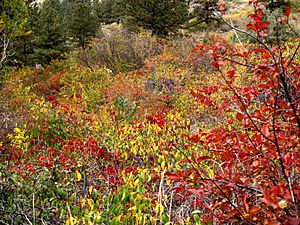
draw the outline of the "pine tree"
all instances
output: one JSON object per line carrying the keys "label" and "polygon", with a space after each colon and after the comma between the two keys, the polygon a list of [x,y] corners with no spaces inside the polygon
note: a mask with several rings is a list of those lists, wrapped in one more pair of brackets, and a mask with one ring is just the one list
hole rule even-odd
{"label": "pine tree", "polygon": [[176,32],[181,25],[187,20],[188,14],[188,5],[186,0],[119,0],[117,3],[118,11],[123,13],[123,18],[122,20],[125,26],[132,30],[139,30],[139,28],[150,30],[155,34],[162,36],[165,36],[173,32]]}
{"label": "pine tree", "polygon": [[98,2],[97,2],[95,7],[96,9],[96,14],[100,23],[106,24],[110,24],[116,22],[120,22],[120,18],[121,14],[117,11],[115,9],[116,0],[103,0]]}
{"label": "pine tree", "polygon": [[46,0],[40,5],[38,5],[33,8],[30,15],[31,16],[30,25],[32,29],[34,39],[31,44],[31,49],[33,53],[30,56],[30,61],[33,63],[38,63],[45,64],[49,63],[53,59],[61,57],[65,53],[67,49],[66,42],[66,31],[63,22],[63,14],[61,2],[60,0]]}
{"label": "pine tree", "polygon": [[285,10],[286,8],[290,7],[292,3],[290,2],[292,1],[286,0],[262,0],[260,1],[266,4],[266,8],[270,10],[271,11],[273,11],[280,8],[281,9]]}
{"label": "pine tree", "polygon": [[73,1],[67,0],[67,4],[69,15],[66,20],[66,24],[68,29],[68,33],[74,43],[75,42],[79,46],[77,47],[85,48],[90,39],[95,36],[99,27],[99,22],[98,22],[94,6],[91,0],[77,0]]}
{"label": "pine tree", "polygon": [[208,25],[212,22],[218,20],[218,18],[214,15],[213,11],[217,10],[218,4],[218,0],[194,0],[192,1],[191,2],[192,11],[190,14],[190,18],[194,20],[193,24],[196,25],[201,24],[199,23],[204,23]]}

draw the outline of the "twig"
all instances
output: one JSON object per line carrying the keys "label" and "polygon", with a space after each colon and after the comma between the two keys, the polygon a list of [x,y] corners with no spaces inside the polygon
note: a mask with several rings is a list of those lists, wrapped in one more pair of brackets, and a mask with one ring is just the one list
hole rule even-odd
{"label": "twig", "polygon": [[33,193],[32,205],[33,215],[33,222],[35,225],[35,194]]}
{"label": "twig", "polygon": [[[233,31],[238,41],[242,48],[246,51],[246,49],[244,45],[242,43],[235,29],[233,29]],[[231,20],[230,21],[232,28],[234,26]]]}
{"label": "twig", "polygon": [[246,218],[243,214],[232,201],[228,198],[226,194],[223,190],[219,185],[216,180],[209,178],[204,178],[202,174],[200,173],[198,168],[194,165],[194,163],[197,164],[197,162],[193,162],[180,148],[175,145],[173,145],[173,146],[182,153],[192,166],[199,177],[201,181],[207,180],[212,182],[214,186],[218,189],[223,196],[226,201],[232,206],[241,217],[242,218],[250,224],[254,225],[256,224],[252,222]]}
{"label": "twig", "polygon": [[171,216],[172,208],[172,204],[174,192],[173,190],[171,193],[170,205],[169,208],[169,221],[171,221]]}
{"label": "twig", "polygon": [[264,47],[269,53],[272,57],[273,61],[276,65],[278,64],[276,60],[276,57],[269,47],[263,42],[256,37],[250,33],[244,30],[237,28],[233,26],[220,15],[219,14],[215,9],[214,14],[217,16],[227,25],[232,29],[241,33],[243,33],[250,37],[256,41]]}

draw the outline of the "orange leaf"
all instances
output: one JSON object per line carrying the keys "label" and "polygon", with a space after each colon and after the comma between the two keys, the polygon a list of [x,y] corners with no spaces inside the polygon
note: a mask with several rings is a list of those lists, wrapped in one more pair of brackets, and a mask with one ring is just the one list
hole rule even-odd
{"label": "orange leaf", "polygon": [[250,211],[250,214],[255,214],[260,211],[260,207],[256,206],[253,206]]}

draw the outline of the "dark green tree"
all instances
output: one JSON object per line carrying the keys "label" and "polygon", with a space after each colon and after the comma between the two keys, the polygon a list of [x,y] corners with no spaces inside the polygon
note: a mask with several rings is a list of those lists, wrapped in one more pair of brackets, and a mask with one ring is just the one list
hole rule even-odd
{"label": "dark green tree", "polygon": [[37,8],[36,8],[38,4],[33,1],[34,0],[30,0],[26,2],[27,4],[27,13],[26,23],[24,23],[24,27],[26,31],[26,32],[16,38],[15,45],[16,50],[14,56],[14,58],[15,66],[30,65],[37,63],[30,60],[33,57],[34,53],[35,42],[37,38],[33,32],[34,27],[32,26],[36,24],[38,20],[37,15]]}
{"label": "dark green tree", "polygon": [[98,30],[99,26],[99,22],[96,15],[95,6],[91,0],[67,0],[67,5],[66,3],[68,15],[66,21],[66,25],[68,29],[68,33],[71,39],[71,41],[76,43],[78,47],[85,48],[91,38],[95,36]]}
{"label": "dark green tree", "polygon": [[270,23],[268,27],[268,38],[265,38],[265,41],[269,43],[270,45],[275,44],[279,45],[284,42],[285,42],[295,34],[290,32],[291,28],[290,24],[281,22],[282,18],[282,15],[285,15],[286,10],[291,7],[295,7],[292,3],[291,1],[285,0],[276,0],[278,1],[272,0],[260,0],[265,4],[264,19],[265,21],[269,21]]}
{"label": "dark green tree", "polygon": [[260,1],[266,4],[266,8],[270,10],[271,11],[275,11],[273,10],[279,9],[279,8],[284,10],[292,5],[291,1],[287,0],[262,0]]}
{"label": "dark green tree", "polygon": [[213,21],[217,21],[218,20],[217,16],[214,15],[214,10],[215,12],[218,8],[218,0],[194,0],[190,3],[192,11],[191,9],[190,17],[191,21],[194,21],[189,25],[193,26],[200,25],[198,24],[204,23],[207,25],[211,24]]}
{"label": "dark green tree", "polygon": [[67,51],[66,40],[67,40],[66,31],[63,21],[64,18],[62,5],[60,0],[45,0],[41,5],[32,6],[31,10],[29,23],[33,33],[33,35],[30,46],[28,51],[30,52],[29,60],[32,64],[35,63],[48,64],[52,60],[60,57]]}
{"label": "dark green tree", "polygon": [[120,22],[121,13],[116,10],[116,0],[103,0],[95,3],[96,14],[100,23],[106,24],[110,24],[116,22]]}
{"label": "dark green tree", "polygon": [[122,20],[123,24],[130,29],[135,31],[141,28],[145,29],[150,30],[155,34],[161,36],[165,36],[173,32],[176,32],[184,22],[186,22],[188,18],[188,4],[186,0],[118,0],[117,5],[118,11],[123,13]]}

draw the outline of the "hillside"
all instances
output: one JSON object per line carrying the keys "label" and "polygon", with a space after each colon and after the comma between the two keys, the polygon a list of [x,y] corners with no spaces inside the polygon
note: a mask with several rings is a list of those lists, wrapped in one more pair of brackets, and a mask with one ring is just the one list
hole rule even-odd
{"label": "hillside", "polygon": [[[125,24],[115,23],[101,25],[96,34],[83,39],[68,33],[54,49],[52,44],[59,39],[43,39],[47,33],[37,33],[41,39],[31,39],[30,33],[25,35],[26,26],[19,24],[20,32],[12,40],[30,40],[25,56],[16,51],[15,61],[2,61],[0,98],[0,224],[43,224],[158,225],[212,225],[223,224],[300,225],[300,141],[300,73],[298,9],[284,4],[275,9],[279,16],[274,23],[273,5],[264,5],[255,0],[252,6],[246,1],[228,1],[222,18],[237,29],[226,28],[226,24],[201,24],[203,29],[182,34],[180,25],[177,32],[160,27],[157,33],[142,29],[131,31]],[[29,65],[21,64],[25,62],[38,62],[40,56],[41,62]],[[166,30],[174,36],[160,36]],[[49,45],[42,44],[42,40],[47,40]],[[60,23],[56,28],[63,29]]]}

